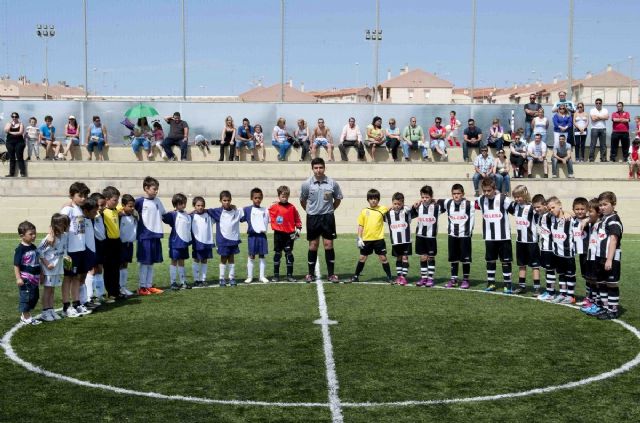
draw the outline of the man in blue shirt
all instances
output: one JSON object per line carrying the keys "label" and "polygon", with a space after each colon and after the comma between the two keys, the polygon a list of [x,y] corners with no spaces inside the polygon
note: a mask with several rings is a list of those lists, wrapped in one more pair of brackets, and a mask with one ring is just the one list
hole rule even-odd
{"label": "man in blue shirt", "polygon": [[251,154],[251,160],[255,162],[255,155],[253,135],[254,133],[254,128],[251,126],[248,118],[244,118],[242,122],[242,126],[238,130],[236,136],[236,144],[235,155],[234,160],[239,161],[240,155],[240,150],[243,146],[248,148]]}
{"label": "man in blue shirt", "polygon": [[[56,129],[52,124],[53,118],[49,115],[45,116],[45,123],[40,127],[40,131],[39,142],[45,146],[45,160],[51,160],[52,158],[57,161],[61,143],[55,140],[55,133]],[[52,147],[56,147],[53,156],[51,158],[51,151]]]}

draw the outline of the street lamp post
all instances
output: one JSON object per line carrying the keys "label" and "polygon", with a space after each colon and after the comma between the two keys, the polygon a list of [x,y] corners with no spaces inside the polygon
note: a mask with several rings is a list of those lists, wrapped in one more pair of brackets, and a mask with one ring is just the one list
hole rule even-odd
{"label": "street lamp post", "polygon": [[365,40],[372,41],[375,43],[374,72],[374,95],[373,100],[376,104],[378,100],[378,95],[377,91],[379,74],[379,43],[382,39],[382,31],[380,28],[379,0],[376,0],[376,28],[372,30],[367,29],[365,33]]}
{"label": "street lamp post", "polygon": [[48,39],[55,36],[55,25],[39,24],[36,27],[36,35],[41,38],[43,38],[45,42],[45,99],[48,99],[49,78],[48,77]]}

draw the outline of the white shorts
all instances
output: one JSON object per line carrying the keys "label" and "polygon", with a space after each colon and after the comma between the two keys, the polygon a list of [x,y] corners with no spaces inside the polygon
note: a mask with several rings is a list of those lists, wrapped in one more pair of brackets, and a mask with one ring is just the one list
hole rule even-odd
{"label": "white shorts", "polygon": [[441,150],[446,150],[445,141],[441,139],[437,140],[431,140],[431,144],[430,146],[432,150],[436,150],[437,147],[440,147]]}
{"label": "white shorts", "polygon": [[47,287],[56,287],[61,286],[62,283],[63,275],[44,275],[44,286]]}

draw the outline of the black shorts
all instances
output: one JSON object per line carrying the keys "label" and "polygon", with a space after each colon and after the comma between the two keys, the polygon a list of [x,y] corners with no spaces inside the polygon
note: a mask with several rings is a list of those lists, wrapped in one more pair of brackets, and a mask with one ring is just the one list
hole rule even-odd
{"label": "black shorts", "polygon": [[292,234],[281,231],[274,231],[274,252],[278,253],[284,250],[293,251],[294,245],[294,240],[290,238]]}
{"label": "black shorts", "polygon": [[604,267],[606,260],[599,258],[595,263],[595,270],[596,278],[597,282],[605,282],[610,283],[619,282],[620,278],[621,269],[621,265],[620,261],[613,260],[611,270],[607,271]]}
{"label": "black shorts", "polygon": [[400,244],[394,245],[392,247],[392,253],[393,257],[397,257],[408,256],[412,255],[412,244],[410,243],[402,243],[404,244]]}
{"label": "black shorts", "polygon": [[501,262],[512,262],[512,246],[510,240],[501,240],[497,241],[485,241],[485,258],[486,262],[497,261],[499,258]]}
{"label": "black shorts", "polygon": [[537,243],[532,243],[516,242],[516,257],[517,265],[521,267],[526,266],[533,268],[540,268],[540,252],[539,247]]}
{"label": "black shorts", "polygon": [[540,266],[546,270],[546,271],[553,270],[555,269],[554,265],[553,258],[554,255],[552,251],[541,251],[540,254]]}
{"label": "black shorts", "polygon": [[387,253],[385,239],[380,239],[382,240],[364,241],[364,247],[360,249],[360,255],[364,256],[368,256],[374,253],[377,255],[386,255]]}
{"label": "black shorts", "polygon": [[597,276],[597,262],[593,260],[586,260],[585,258],[584,264],[581,268],[583,278],[589,281],[597,281],[598,277]]}
{"label": "black shorts", "polygon": [[435,257],[437,254],[437,238],[431,238],[416,236],[416,254],[421,255],[425,255],[431,257]]}
{"label": "black shorts", "polygon": [[458,237],[448,236],[448,261],[453,262],[472,263],[472,246],[471,237]]}
{"label": "black shorts", "polygon": [[95,251],[96,257],[96,265],[100,265],[104,264],[104,258],[105,240],[97,240],[96,238],[96,253]]}
{"label": "black shorts", "polygon": [[307,215],[306,219],[307,239],[309,241],[315,240],[321,237],[325,239],[332,240],[337,239],[335,217],[333,213],[328,214],[314,215]]}
{"label": "black shorts", "polygon": [[583,253],[578,255],[580,269],[581,275],[584,279],[588,279],[588,269],[587,258],[586,260],[587,255]]}
{"label": "black shorts", "polygon": [[562,257],[554,255],[553,258],[554,267],[557,274],[568,275],[575,275],[576,271],[575,257]]}
{"label": "black shorts", "polygon": [[89,269],[87,267],[87,262],[84,249],[83,251],[73,252],[67,253],[72,260],[72,266],[70,270],[64,269],[64,275],[74,277],[80,275],[86,274]]}

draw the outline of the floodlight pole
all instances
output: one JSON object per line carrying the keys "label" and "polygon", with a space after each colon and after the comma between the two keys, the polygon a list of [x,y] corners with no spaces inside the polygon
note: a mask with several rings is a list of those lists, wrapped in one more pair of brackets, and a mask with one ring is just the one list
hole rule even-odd
{"label": "floodlight pole", "polygon": [[285,14],[285,0],[281,0],[281,14],[280,18],[281,30],[281,46],[280,63],[281,83],[280,90],[281,88],[280,95],[280,101],[284,104],[285,96],[285,86],[284,88],[285,81],[284,77],[285,67],[284,48],[285,50],[285,36],[284,32],[285,30],[284,26]]}
{"label": "floodlight pole", "polygon": [[44,39],[45,45],[45,99],[48,99],[49,78],[48,77],[48,39],[55,36],[55,29],[54,25],[40,25],[36,25],[36,35],[39,37]]}
{"label": "floodlight pole", "polygon": [[187,82],[186,75],[186,45],[185,10],[185,0],[181,0],[181,18],[182,40],[182,58],[183,88],[183,101],[186,101],[186,86]]}
{"label": "floodlight pole", "polygon": [[568,69],[567,74],[568,82],[567,92],[569,101],[573,101],[573,94],[572,90],[573,80],[573,43],[574,29],[573,31],[574,23],[574,0],[569,0],[569,13],[568,32],[569,30],[568,39]]}
{"label": "floodlight pole", "polygon": [[[472,54],[471,73],[470,90],[471,104],[475,103],[474,102],[475,78],[475,72],[476,50],[476,33],[477,11],[477,7],[476,0],[472,0]],[[471,108],[471,115],[473,112],[473,108]]]}
{"label": "floodlight pole", "polygon": [[379,82],[379,45],[382,38],[382,31],[380,28],[380,5],[379,0],[376,0],[376,22],[375,29],[371,30],[367,29],[365,32],[365,40],[374,42],[374,76],[373,99],[374,104],[378,102],[378,92],[377,90]]}
{"label": "floodlight pole", "polygon": [[85,96],[85,100],[89,99],[88,98],[88,50],[87,25],[87,5],[86,0],[83,0],[83,7],[84,29],[84,80]]}

